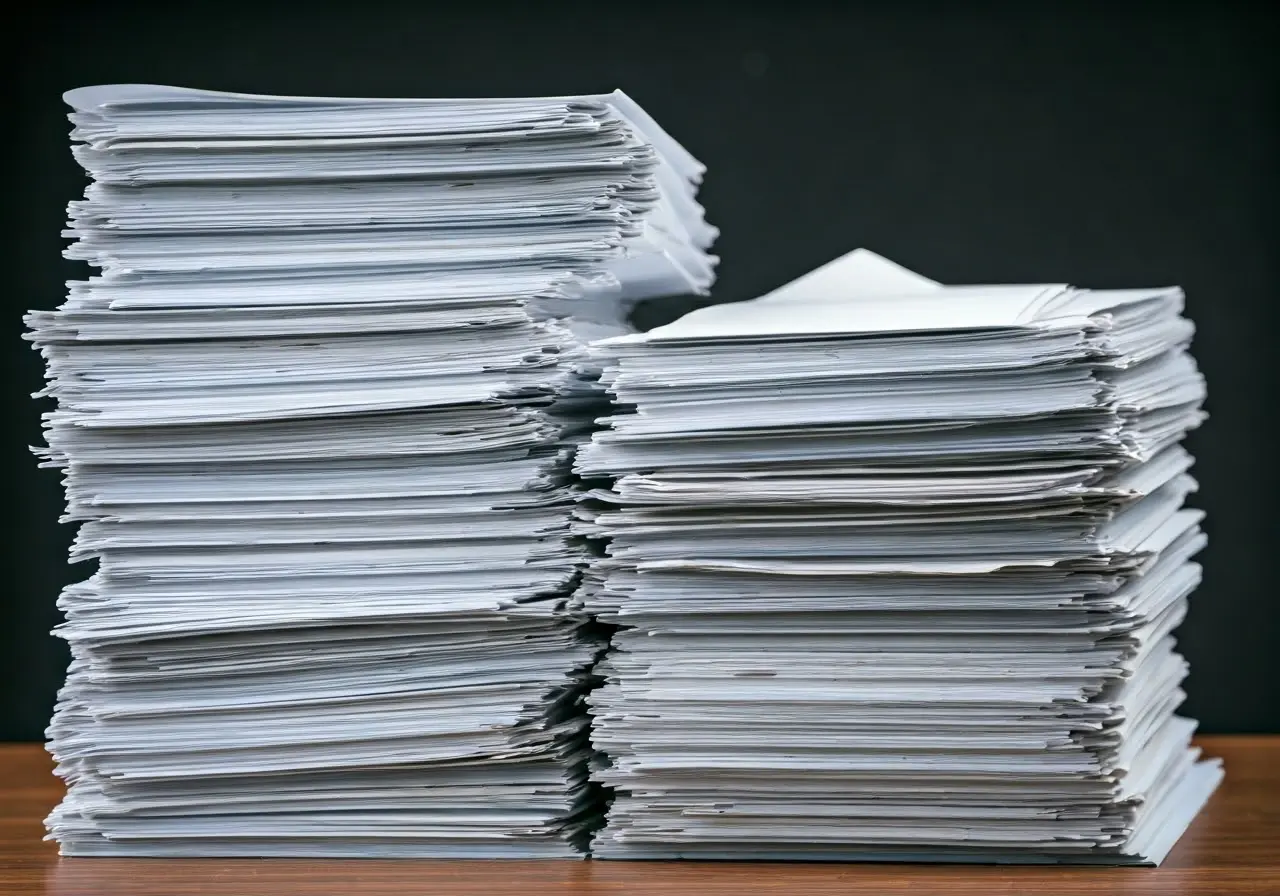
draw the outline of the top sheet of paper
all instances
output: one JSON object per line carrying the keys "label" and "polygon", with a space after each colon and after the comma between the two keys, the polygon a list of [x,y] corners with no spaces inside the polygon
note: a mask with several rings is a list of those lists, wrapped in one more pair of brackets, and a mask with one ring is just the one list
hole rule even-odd
{"label": "top sheet of paper", "polygon": [[758,299],[748,302],[714,305],[696,310],[673,323],[642,334],[633,334],[606,341],[605,345],[683,340],[874,334],[905,332],[1002,329],[1035,326],[1058,319],[1081,319],[1105,310],[1152,300],[1180,301],[1181,291],[1175,288],[1143,290],[1080,290],[1061,284],[944,286],[915,274],[867,250],[858,249]]}

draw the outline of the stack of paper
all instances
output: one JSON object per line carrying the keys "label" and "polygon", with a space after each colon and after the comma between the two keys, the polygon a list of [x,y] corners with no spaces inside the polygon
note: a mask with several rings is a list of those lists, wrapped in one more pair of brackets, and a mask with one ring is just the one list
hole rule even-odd
{"label": "stack of paper", "polygon": [[65,853],[133,855],[576,855],[603,810],[588,777],[583,693],[603,641],[566,608],[586,555],[569,535],[572,453],[601,411],[586,341],[622,332],[629,303],[653,295],[705,292],[712,280],[711,229],[694,199],[702,167],[624,95],[494,100],[354,100],[257,97],[124,84],[71,91],[76,157],[94,178],[84,201],[71,203],[71,256],[101,267],[102,275],[74,284],[62,309],[29,315],[58,409],[47,416],[48,464],[65,469],[69,520],[82,522],[73,559],[97,558],[97,573],[61,596],[74,661],[50,729],[51,749],[71,790],[49,822]]}
{"label": "stack of paper", "polygon": [[588,609],[623,627],[598,669],[608,683],[591,693],[594,744],[608,757],[593,774],[618,793],[592,849],[598,857],[787,858],[1159,863],[1217,784],[1222,771],[1188,746],[1194,723],[1175,715],[1186,667],[1171,637],[1199,580],[1200,513],[1181,507],[1195,486],[1180,438],[1202,420],[1203,382],[1186,350],[1193,333],[1178,288],[1094,292],[1061,285],[943,287],[860,250],[754,302],[705,308],[652,332],[615,337],[596,346],[621,411],[578,457],[584,475],[618,477],[612,488],[594,491],[579,512],[582,533],[609,540],[608,557],[594,569],[584,593]]}

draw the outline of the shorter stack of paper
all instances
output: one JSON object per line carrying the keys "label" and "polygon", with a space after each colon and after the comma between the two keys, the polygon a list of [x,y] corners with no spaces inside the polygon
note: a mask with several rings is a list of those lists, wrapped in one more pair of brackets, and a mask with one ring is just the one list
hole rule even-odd
{"label": "shorter stack of paper", "polygon": [[592,853],[607,858],[653,857],[1159,863],[1220,780],[1221,770],[1188,745],[1195,722],[1176,716],[1187,668],[1172,635],[1199,580],[1200,513],[1181,506],[1195,485],[1180,438],[1201,421],[1204,385],[1187,350],[1193,332],[1178,288],[1097,292],[1060,285],[943,287],[860,250],[752,303],[706,307],[655,331],[612,338],[596,345],[620,411],[578,458],[583,475],[618,477],[581,504],[580,531],[609,542],[584,591],[587,609],[622,627],[597,670],[607,682],[591,694],[594,744],[607,758],[593,774],[617,793]]}
{"label": "shorter stack of paper", "polygon": [[48,464],[65,469],[69,521],[82,522],[72,559],[97,559],[96,573],[61,596],[73,661],[50,731],[50,746],[70,791],[48,822],[64,853],[81,855],[578,856],[603,810],[589,779],[584,692],[604,641],[566,607],[586,557],[568,533],[574,494],[569,460],[604,404],[585,342],[622,331],[628,303],[645,296],[706,291],[714,260],[704,252],[714,235],[693,199],[701,167],[624,96],[505,100],[356,100],[259,97],[126,85],[72,91],[77,157],[96,181],[71,209],[71,255],[101,267],[102,275],[74,284],[63,308],[29,316],[58,407],[47,416]]}

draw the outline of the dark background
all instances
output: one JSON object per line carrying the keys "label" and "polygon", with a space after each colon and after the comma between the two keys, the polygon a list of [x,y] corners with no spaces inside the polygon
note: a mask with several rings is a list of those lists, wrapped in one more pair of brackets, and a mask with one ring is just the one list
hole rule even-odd
{"label": "dark background", "polygon": [[[0,739],[40,739],[67,659],[62,643],[45,634],[58,621],[54,601],[61,586],[87,572],[64,564],[70,530],[55,523],[62,503],[58,474],[39,470],[25,447],[38,441],[40,358],[20,340],[22,311],[58,305],[65,281],[83,273],[60,257],[65,204],[83,191],[84,178],[69,154],[62,90],[93,83],[142,82],[276,94],[383,96],[559,95],[625,89],[710,168],[701,198],[722,232],[716,301],[751,298],[859,245],[946,282],[1062,282],[1111,287],[1181,284],[1199,329],[1195,350],[1209,381],[1211,421],[1191,438],[1212,545],[1200,556],[1207,573],[1180,638],[1193,667],[1187,711],[1212,732],[1280,731],[1280,601],[1273,572],[1277,542],[1276,452],[1266,437],[1275,409],[1279,94],[1276,15],[1267,3],[976,4],[963,2],[701,3],[358,3],[328,6],[318,1],[277,4],[50,3],[7,21],[6,62],[17,66],[6,111],[8,250],[16,254],[4,271],[5,477],[11,488],[1,632]],[[642,325],[666,322],[694,304],[673,299],[640,309]]]}

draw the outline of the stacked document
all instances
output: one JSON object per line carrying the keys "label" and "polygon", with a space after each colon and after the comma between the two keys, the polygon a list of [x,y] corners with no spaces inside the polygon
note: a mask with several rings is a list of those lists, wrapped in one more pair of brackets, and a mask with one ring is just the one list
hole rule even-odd
{"label": "stacked document", "polygon": [[620,408],[577,459],[582,475],[616,480],[584,496],[575,528],[609,546],[581,590],[586,609],[620,628],[597,671],[607,683],[591,693],[594,779],[617,792],[592,853],[607,858],[742,858],[1029,862],[1159,863],[1219,782],[1222,770],[1188,745],[1195,723],[1176,715],[1187,668],[1172,635],[1200,578],[1201,514],[1182,505],[1195,486],[1180,438],[1203,419],[1204,384],[1187,349],[1193,333],[1177,288],[1103,291],[1060,285],[944,287],[860,250],[753,302],[704,308],[652,332],[611,337],[594,347]]}
{"label": "stacked document", "polygon": [[48,363],[47,464],[65,470],[69,521],[81,523],[72,559],[97,561],[96,573],[61,596],[73,661],[48,734],[69,793],[48,822],[64,853],[82,855],[577,856],[604,812],[600,789],[589,780],[584,694],[604,641],[572,603],[588,550],[570,531],[574,495],[571,456],[609,403],[585,344],[624,331],[629,305],[645,297],[706,292],[713,278],[713,237],[694,198],[703,168],[625,95],[483,100],[359,100],[262,97],[121,84],[69,92],[76,157],[93,178],[84,200],[70,204],[70,256],[101,268],[56,311],[29,315],[30,336]]}

